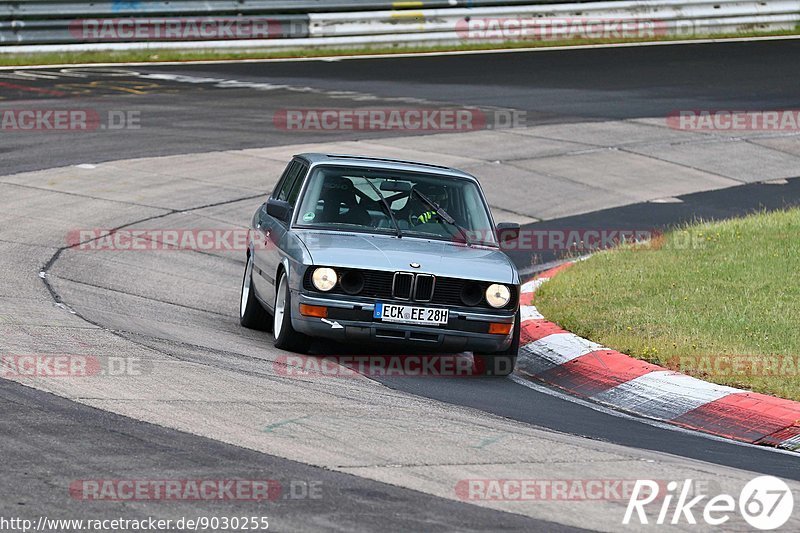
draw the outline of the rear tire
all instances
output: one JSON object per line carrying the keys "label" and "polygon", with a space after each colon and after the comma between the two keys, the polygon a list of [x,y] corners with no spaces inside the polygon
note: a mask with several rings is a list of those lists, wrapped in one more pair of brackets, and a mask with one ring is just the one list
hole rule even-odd
{"label": "rear tire", "polygon": [[247,263],[242,284],[240,303],[240,324],[244,327],[251,329],[266,331],[270,331],[273,321],[272,316],[265,310],[256,297],[252,282],[253,266],[253,261],[252,256],[248,256]]}
{"label": "rear tire", "polygon": [[515,318],[512,341],[510,345],[506,350],[489,354],[474,354],[474,362],[475,370],[479,375],[494,376],[508,376],[513,372],[516,362],[519,349],[520,339],[520,312],[518,311]]}
{"label": "rear tire", "polygon": [[285,272],[281,272],[277,286],[273,322],[273,327],[274,343],[275,347],[284,350],[301,353],[307,352],[310,345],[311,339],[307,336],[294,330],[291,321],[291,295],[288,284],[288,280]]}

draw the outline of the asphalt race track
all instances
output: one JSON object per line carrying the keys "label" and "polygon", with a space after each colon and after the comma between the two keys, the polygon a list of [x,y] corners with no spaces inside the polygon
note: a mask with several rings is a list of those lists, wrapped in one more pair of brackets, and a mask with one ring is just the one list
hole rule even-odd
{"label": "asphalt race track", "polygon": [[[55,517],[57,511],[72,511],[74,516],[118,517],[154,514],[141,503],[131,510],[128,503],[85,502],[74,501],[64,509],[61,503],[41,501],[53,486],[69,486],[72,481],[82,478],[90,467],[94,472],[127,470],[147,479],[159,479],[168,474],[171,479],[189,479],[197,477],[208,479],[272,479],[294,490],[270,503],[269,515],[281,515],[280,525],[283,530],[323,529],[334,523],[338,529],[353,531],[403,530],[449,531],[456,527],[464,531],[493,531],[499,525],[510,531],[577,531],[581,530],[499,511],[489,511],[470,505],[349,475],[336,473],[155,426],[86,407],[3,380],[0,386],[2,413],[2,444],[6,464],[13,467],[7,472],[1,491],[5,516],[35,505]],[[216,502],[203,509],[208,515],[249,516],[264,514],[263,502],[233,502]],[[186,516],[197,515],[197,504],[193,502],[158,505],[161,511]],[[308,491],[315,485],[325,488],[324,499],[311,498]]]}
{"label": "asphalt race track", "polygon": [[[3,131],[0,135],[0,354],[68,353],[128,357],[147,362],[145,375],[84,379],[0,380],[0,444],[5,460],[0,516],[52,517],[179,516],[268,514],[275,530],[452,531],[618,529],[623,502],[516,502],[464,501],[453,488],[460,480],[480,478],[705,479],[730,492],[760,472],[800,482],[798,455],[723,441],[607,413],[567,400],[521,378],[363,377],[348,379],[293,378],[280,373],[281,352],[273,348],[268,334],[240,329],[236,314],[244,254],[215,251],[126,254],[81,251],[67,245],[66,234],[78,228],[220,228],[245,226],[289,157],[298,150],[356,151],[414,158],[466,168],[482,180],[497,220],[509,217],[532,229],[576,228],[659,229],[697,217],[720,218],[800,204],[800,138],[796,132],[694,132],[665,127],[665,116],[685,109],[744,110],[798,109],[799,41],[785,41],[404,58],[163,66],[82,67],[0,71],[0,110],[89,110],[101,123],[94,131]],[[101,479],[276,479],[285,487],[317,482],[323,489],[321,499],[283,497],[274,502],[86,502],[68,495],[74,480]],[[356,109],[363,108],[480,109],[487,126],[455,132],[285,130],[272,119],[287,109]],[[531,272],[558,256],[551,249],[510,253],[522,271]],[[352,347],[314,346],[315,354],[351,354]],[[111,116],[132,119],[136,127],[111,127]],[[495,122],[511,114],[522,118],[507,129]]]}
{"label": "asphalt race track", "polygon": [[[275,131],[271,118],[275,110],[288,108],[341,107],[395,103],[411,98],[468,105],[525,110],[527,125],[664,116],[679,109],[789,109],[798,102],[795,80],[800,73],[800,65],[792,60],[800,50],[799,41],[770,42],[564,51],[555,53],[497,54],[369,60],[258,63],[153,67],[70,69],[71,75],[14,76],[13,71],[0,71],[0,94],[5,102],[31,103],[46,99],[53,108],[62,102],[82,103],[102,110],[140,110],[142,130],[92,132],[78,137],[53,134],[52,142],[43,143],[34,136],[19,136],[3,141],[3,174],[65,165],[139,157],[327,141],[370,137],[370,132],[315,133]],[[274,88],[259,91],[230,85],[221,90],[212,83],[181,83],[168,79],[144,79],[124,75],[124,71],[271,84]],[[336,91],[378,95],[384,99],[355,101]]]}

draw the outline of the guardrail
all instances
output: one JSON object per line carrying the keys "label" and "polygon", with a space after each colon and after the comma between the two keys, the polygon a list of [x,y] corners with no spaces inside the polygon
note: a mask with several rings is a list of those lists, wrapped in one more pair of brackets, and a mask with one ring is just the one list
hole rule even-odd
{"label": "guardrail", "polygon": [[409,33],[442,39],[468,40],[472,39],[493,40],[581,36],[581,27],[589,38],[593,31],[615,31],[611,24],[618,23],[620,32],[651,29],[655,35],[671,35],[677,33],[737,32],[761,28],[770,29],[779,24],[790,30],[800,21],[800,0],[749,1],[735,0],[657,0],[653,1],[619,1],[477,8],[458,8],[423,10],[417,14],[392,11],[316,14],[309,14],[309,33],[311,37],[358,36]]}
{"label": "guardrail", "polygon": [[[170,48],[271,48],[375,46],[485,42],[568,40],[574,38],[640,39],[664,36],[682,36],[762,30],[791,30],[800,23],[800,0],[745,1],[741,0],[667,0],[558,3],[502,2],[489,0],[468,2],[471,7],[453,7],[451,1],[404,2],[284,0],[199,1],[191,0],[113,2],[35,1],[24,2],[0,2],[0,52],[157,49]],[[392,5],[412,9],[382,9]],[[55,6],[64,6],[64,10],[56,12]]]}
{"label": "guardrail", "polygon": [[312,13],[404,9],[417,9],[522,5],[534,3],[554,3],[559,0],[545,0],[538,2],[527,0],[436,0],[413,1],[339,0],[135,0],[104,1],[80,0],[23,0],[19,1],[0,1],[0,20],[97,16],[209,16],[213,15],[226,16],[241,14],[305,14]]}

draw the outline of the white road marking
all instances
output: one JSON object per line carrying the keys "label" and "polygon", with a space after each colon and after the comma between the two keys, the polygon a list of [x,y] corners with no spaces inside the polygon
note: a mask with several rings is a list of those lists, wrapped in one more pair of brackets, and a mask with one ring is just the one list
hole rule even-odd
{"label": "white road marking", "polygon": [[521,322],[525,323],[524,322],[532,320],[543,320],[544,318],[542,314],[538,310],[535,306],[525,305],[521,305],[520,308],[521,318]]}
{"label": "white road marking", "polygon": [[554,365],[561,365],[582,356],[592,352],[604,349],[602,345],[582,338],[572,333],[555,333],[521,347],[520,351],[527,356],[543,360]]}
{"label": "white road marking", "polygon": [[660,429],[681,433],[738,446],[758,449],[771,453],[778,453],[786,455],[797,456],[796,452],[737,441],[709,434],[691,430],[664,422],[615,410],[590,401],[578,398],[514,374],[510,376],[511,381],[540,393],[554,397],[564,401],[580,405],[607,415],[634,421]]}
{"label": "white road marking", "polygon": [[545,283],[551,279],[548,277],[541,277],[530,281],[523,284],[520,291],[524,294],[529,293],[534,293]]}
{"label": "white road marking", "polygon": [[671,420],[681,416],[697,408],[726,396],[744,391],[730,387],[714,384],[668,370],[661,370],[648,373],[593,396],[593,400],[635,412],[641,412],[650,417],[658,419]]}

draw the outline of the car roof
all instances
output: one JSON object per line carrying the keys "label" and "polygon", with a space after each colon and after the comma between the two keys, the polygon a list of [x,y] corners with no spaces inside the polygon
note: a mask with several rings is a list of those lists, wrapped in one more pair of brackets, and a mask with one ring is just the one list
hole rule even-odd
{"label": "car roof", "polygon": [[313,165],[324,164],[347,166],[359,166],[386,169],[440,174],[477,181],[475,177],[465,172],[449,167],[419,162],[396,159],[356,155],[315,153],[304,153],[293,156],[305,160]]}

